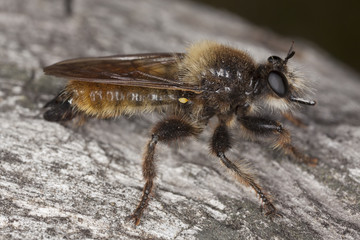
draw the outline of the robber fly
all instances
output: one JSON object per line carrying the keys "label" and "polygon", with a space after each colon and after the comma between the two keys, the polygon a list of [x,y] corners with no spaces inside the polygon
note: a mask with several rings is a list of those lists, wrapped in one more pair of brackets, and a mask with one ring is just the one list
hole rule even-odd
{"label": "robber fly", "polygon": [[48,109],[44,114],[44,118],[49,121],[68,121],[77,116],[83,116],[99,118],[112,118],[128,114],[137,114],[155,111],[168,114],[152,128],[150,141],[146,145],[142,166],[145,183],[140,201],[130,218],[138,225],[145,209],[148,205],[153,188],[156,171],[154,156],[157,143],[171,141],[199,135],[213,116],[217,117],[218,124],[210,141],[211,153],[218,157],[221,163],[243,184],[252,188],[260,198],[266,211],[266,215],[277,215],[276,208],[250,172],[247,167],[226,157],[226,153],[231,147],[230,132],[231,122],[237,121],[240,126],[240,130],[250,137],[266,137],[272,140],[274,149],[280,149],[302,162],[315,165],[318,160],[300,152],[292,145],[289,132],[277,121],[262,116],[260,110],[267,107],[284,114],[288,113],[299,104],[315,105],[315,101],[304,99],[309,84],[298,76],[286,65],[295,53],[292,46],[284,59],[277,56],[270,56],[264,63],[257,63],[245,52],[213,42],[204,41],[191,46],[186,53],[164,53],[124,55],[66,60],[44,68],[45,74],[70,79],[63,91],[44,106]]}

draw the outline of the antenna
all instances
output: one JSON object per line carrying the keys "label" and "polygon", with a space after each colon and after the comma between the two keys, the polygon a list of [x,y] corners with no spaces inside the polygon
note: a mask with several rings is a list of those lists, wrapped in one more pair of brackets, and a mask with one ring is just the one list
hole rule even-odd
{"label": "antenna", "polygon": [[284,64],[286,65],[288,60],[294,56],[295,55],[295,51],[293,50],[294,42],[293,40],[292,43],[287,55],[284,60]]}

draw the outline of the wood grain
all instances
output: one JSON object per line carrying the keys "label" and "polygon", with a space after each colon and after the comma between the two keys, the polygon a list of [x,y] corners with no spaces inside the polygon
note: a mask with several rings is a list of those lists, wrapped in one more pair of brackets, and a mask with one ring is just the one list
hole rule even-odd
{"label": "wood grain", "polygon": [[290,60],[305,76],[314,81],[316,108],[305,107],[295,114],[307,124],[307,128],[298,128],[283,120],[285,126],[291,130],[295,144],[309,154],[319,158],[319,166],[313,167],[298,164],[284,156],[272,152],[266,144],[244,141],[237,131],[233,130],[234,147],[228,158],[249,161],[263,187],[272,197],[276,206],[284,216],[273,220],[266,218],[259,208],[260,202],[251,190],[236,183],[221,166],[218,160],[208,154],[208,143],[215,124],[210,124],[205,132],[198,139],[171,146],[160,145],[157,158],[158,176],[156,180],[156,192],[139,228],[124,220],[137,205],[143,184],[141,169],[142,148],[147,143],[149,130],[159,118],[156,114],[139,117],[126,117],[111,121],[91,120],[81,127],[70,124],[62,125],[42,120],[42,106],[63,86],[64,81],[42,75],[42,67],[69,58],[152,52],[183,52],[189,43],[205,39],[214,40],[247,50],[258,61],[272,55],[285,56],[292,40],[259,28],[229,13],[184,1],[81,0],[75,1],[72,11],[65,11],[63,1],[42,1],[2,0],[0,6],[0,239],[252,239],[360,239],[360,127],[360,76],[315,47],[295,39],[296,55]]}

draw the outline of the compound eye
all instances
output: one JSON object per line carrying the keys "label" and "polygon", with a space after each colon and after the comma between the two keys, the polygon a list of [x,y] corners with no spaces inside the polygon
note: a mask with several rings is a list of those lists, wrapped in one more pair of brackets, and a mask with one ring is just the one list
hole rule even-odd
{"label": "compound eye", "polygon": [[268,82],[272,90],[280,97],[284,97],[286,94],[288,89],[288,85],[286,77],[281,73],[276,71],[271,71],[268,77]]}

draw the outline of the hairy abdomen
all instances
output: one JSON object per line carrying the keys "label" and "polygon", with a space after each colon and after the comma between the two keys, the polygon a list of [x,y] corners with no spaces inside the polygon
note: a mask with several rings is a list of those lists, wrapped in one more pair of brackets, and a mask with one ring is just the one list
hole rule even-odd
{"label": "hairy abdomen", "polygon": [[136,87],[122,86],[106,84],[77,81],[73,80],[68,83],[65,90],[71,104],[76,109],[88,115],[103,118],[110,118],[125,114],[133,114],[146,112],[150,112],[156,110],[160,110],[164,108],[168,105],[176,103],[176,97],[177,91]]}

